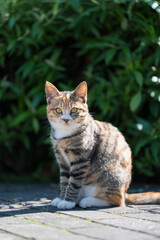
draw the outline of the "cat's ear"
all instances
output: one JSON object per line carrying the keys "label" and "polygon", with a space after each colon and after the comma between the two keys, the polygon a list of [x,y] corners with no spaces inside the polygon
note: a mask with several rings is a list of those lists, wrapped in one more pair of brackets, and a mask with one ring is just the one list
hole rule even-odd
{"label": "cat's ear", "polygon": [[45,90],[46,94],[47,104],[50,100],[50,99],[55,97],[59,95],[60,93],[56,87],[52,84],[50,82],[46,81]]}
{"label": "cat's ear", "polygon": [[78,97],[82,99],[84,103],[87,101],[87,83],[84,81],[80,83],[76,88],[73,93],[74,95],[74,96]]}

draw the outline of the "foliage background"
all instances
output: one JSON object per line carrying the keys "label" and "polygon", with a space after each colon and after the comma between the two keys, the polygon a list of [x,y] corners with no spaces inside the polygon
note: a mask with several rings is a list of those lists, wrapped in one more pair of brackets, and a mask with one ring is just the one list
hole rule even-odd
{"label": "foliage background", "polygon": [[0,129],[0,180],[7,181],[57,181],[58,175],[58,169],[50,146],[49,131],[45,110],[46,106],[44,90],[45,80],[53,83],[61,90],[71,90],[77,86],[80,81],[87,80],[89,91],[88,100],[90,111],[96,119],[111,122],[122,131],[131,147],[133,152],[133,166],[134,180],[160,182],[159,174],[160,170],[160,70],[160,8],[157,1],[128,0],[65,0],[45,1],[27,0],[0,0],[0,7]]}

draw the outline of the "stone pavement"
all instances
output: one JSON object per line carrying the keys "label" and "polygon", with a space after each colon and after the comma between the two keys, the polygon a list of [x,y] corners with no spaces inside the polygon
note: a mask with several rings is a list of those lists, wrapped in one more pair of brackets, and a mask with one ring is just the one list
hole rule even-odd
{"label": "stone pavement", "polygon": [[[58,185],[38,185],[28,184],[24,185],[20,184],[3,184],[0,185],[0,240],[34,240],[84,240],[94,239],[101,240],[125,240],[135,240],[135,239],[139,240],[160,239],[160,205],[143,205],[135,206],[131,205],[127,207],[99,208],[101,209],[94,208],[85,210],[78,207],[71,210],[58,210],[50,205],[51,200],[58,195]],[[160,191],[160,186],[153,190]]]}

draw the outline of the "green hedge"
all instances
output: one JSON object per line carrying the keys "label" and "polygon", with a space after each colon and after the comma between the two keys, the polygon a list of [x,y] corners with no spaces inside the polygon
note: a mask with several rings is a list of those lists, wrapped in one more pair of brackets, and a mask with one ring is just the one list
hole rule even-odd
{"label": "green hedge", "polygon": [[0,101],[1,105],[0,114],[0,166],[1,180],[38,181],[56,180],[58,175],[57,165],[53,159],[52,151],[49,142],[49,126],[47,122],[45,110],[46,106],[44,90],[45,81],[51,81],[61,90],[72,90],[81,81],[86,80],[89,88],[89,94],[88,101],[91,113],[96,119],[111,122],[123,132],[133,151],[134,179],[155,180],[159,181],[160,161],[160,66],[160,8],[157,1],[115,0],[110,1],[104,0],[63,0],[47,1],[1,0],[0,5]]}

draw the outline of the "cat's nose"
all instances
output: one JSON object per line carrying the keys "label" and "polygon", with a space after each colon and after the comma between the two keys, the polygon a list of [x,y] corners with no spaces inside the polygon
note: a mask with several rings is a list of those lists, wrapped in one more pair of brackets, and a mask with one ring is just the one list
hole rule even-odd
{"label": "cat's nose", "polygon": [[69,121],[69,119],[63,119],[67,124]]}

